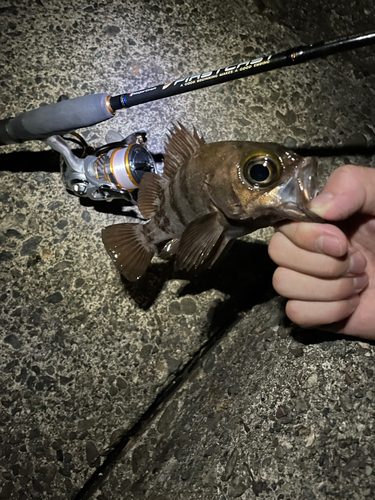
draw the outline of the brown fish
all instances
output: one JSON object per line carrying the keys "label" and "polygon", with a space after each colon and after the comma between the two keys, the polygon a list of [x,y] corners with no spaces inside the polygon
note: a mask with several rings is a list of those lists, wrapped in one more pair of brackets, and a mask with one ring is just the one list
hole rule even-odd
{"label": "brown fish", "polygon": [[110,256],[121,273],[130,281],[135,281],[143,275],[161,243],[166,243],[159,256],[164,257],[176,254],[175,269],[196,270],[212,266],[229,242],[235,238],[286,219],[301,221],[321,221],[319,217],[307,210],[306,203],[317,194],[316,185],[316,162],[314,158],[304,158],[274,143],[259,143],[243,141],[227,141],[207,144],[194,129],[192,134],[181,124],[171,134],[166,149],[163,176],[147,172],[143,177],[139,187],[138,206],[143,216],[150,220],[145,224],[123,223],[110,226],[101,231],[103,242]]}

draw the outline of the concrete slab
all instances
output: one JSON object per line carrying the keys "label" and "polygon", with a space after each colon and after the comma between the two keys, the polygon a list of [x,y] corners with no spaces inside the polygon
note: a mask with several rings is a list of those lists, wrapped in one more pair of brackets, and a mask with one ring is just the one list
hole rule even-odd
{"label": "concrete slab", "polygon": [[124,451],[123,456],[92,498],[103,500],[114,498],[139,499],[191,499],[202,500],[238,498],[249,500],[254,498],[271,499],[354,499],[373,498],[375,490],[373,471],[375,457],[373,419],[374,409],[373,378],[374,346],[316,332],[297,331],[282,321],[282,304],[278,297],[266,303],[253,307],[201,361],[180,390],[155,413],[153,420]]}
{"label": "concrete slab", "polygon": [[[221,326],[230,326],[239,312],[250,312],[248,332],[269,320],[275,306],[270,284],[273,266],[267,258],[266,247],[239,241],[220,268],[192,281],[173,275],[170,265],[155,262],[142,289],[122,282],[101,245],[100,232],[105,225],[122,220],[110,208],[81,203],[79,199],[67,194],[57,172],[58,158],[48,155],[46,145],[33,143],[3,147],[0,152],[1,336],[1,498],[74,498],[120,442],[124,443],[150,408],[174,392],[174,381],[180,380],[186,366],[198,353],[212,350]],[[249,3],[190,2],[121,4],[107,0],[100,3],[62,1],[56,4],[43,0],[33,3],[5,0],[0,8],[1,56],[0,61],[1,119],[57,100],[60,95],[76,96],[107,91],[114,95],[170,80],[315,40],[371,28],[374,20],[370,4],[354,10],[348,2],[335,3],[329,13],[319,1],[288,13],[282,3],[270,1]],[[363,49],[356,55],[344,55],[282,70],[145,105],[120,113],[111,121],[83,131],[87,141],[100,146],[109,128],[125,134],[141,129],[148,130],[151,151],[162,151],[166,130],[175,119],[199,129],[209,141],[231,139],[269,140],[300,147],[326,147],[353,144],[362,148],[374,141],[374,71],[372,51]],[[134,454],[131,447],[126,449],[136,462],[133,476],[118,468],[106,485],[111,490],[114,476],[127,495],[142,495],[142,487],[154,494],[153,478],[144,475],[155,452]],[[278,363],[277,376],[259,372],[259,386],[273,394],[268,404],[290,406],[289,399],[277,399],[279,379],[292,381],[301,365],[284,365],[272,356],[264,365]],[[371,154],[350,156],[342,150],[320,159],[321,184],[332,170],[348,160],[369,165]],[[313,376],[326,353],[310,345],[309,369]],[[220,444],[221,434],[215,438],[219,443],[222,465],[234,448],[234,440]],[[348,447],[354,453],[367,438],[363,428]],[[358,367],[371,351],[354,344]],[[340,367],[329,357],[333,379],[340,380]],[[244,352],[253,349],[250,338],[241,332]],[[194,411],[194,397],[187,402],[186,420]],[[238,398],[232,415],[250,402]],[[193,450],[200,451],[192,445],[186,460],[198,463]],[[266,241],[271,231],[260,231],[254,238]],[[245,380],[240,379],[238,395],[247,392]],[[275,353],[288,342],[274,339]],[[226,360],[213,349],[212,356],[225,366]],[[188,483],[191,492],[201,488],[198,481]],[[278,311],[271,326],[276,328],[281,320]],[[270,478],[277,464],[270,460]],[[200,441],[204,427],[195,432]],[[141,493],[132,486],[138,480]],[[176,421],[165,417],[167,426]],[[195,393],[188,383],[186,392]],[[206,398],[203,378],[202,397]]]}

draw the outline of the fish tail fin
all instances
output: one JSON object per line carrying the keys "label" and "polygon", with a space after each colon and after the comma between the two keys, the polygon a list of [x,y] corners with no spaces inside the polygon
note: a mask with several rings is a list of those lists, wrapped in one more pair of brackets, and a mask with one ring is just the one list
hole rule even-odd
{"label": "fish tail fin", "polygon": [[148,242],[144,234],[144,226],[140,224],[126,223],[122,223],[109,226],[102,230],[102,240],[107,251],[118,270],[130,281],[136,281],[145,273],[156,250],[155,246]]}

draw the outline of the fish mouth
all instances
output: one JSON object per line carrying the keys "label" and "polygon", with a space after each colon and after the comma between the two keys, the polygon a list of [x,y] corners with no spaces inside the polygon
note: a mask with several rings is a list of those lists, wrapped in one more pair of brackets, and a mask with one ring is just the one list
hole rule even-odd
{"label": "fish mouth", "polygon": [[278,194],[280,202],[280,207],[287,218],[297,221],[324,222],[322,218],[308,209],[306,205],[310,201],[318,194],[317,175],[317,162],[315,158],[311,157],[307,157],[302,160],[302,164],[297,168],[294,176],[290,178],[280,186]]}

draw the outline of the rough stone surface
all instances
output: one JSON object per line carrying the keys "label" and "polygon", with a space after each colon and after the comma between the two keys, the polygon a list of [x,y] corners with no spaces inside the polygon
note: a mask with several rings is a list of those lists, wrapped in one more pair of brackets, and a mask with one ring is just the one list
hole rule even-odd
{"label": "rough stone surface", "polygon": [[[0,499],[74,499],[112,450],[123,451],[113,456],[112,472],[91,490],[92,498],[162,499],[271,498],[326,499],[375,497],[374,444],[373,346],[314,332],[294,331],[284,318],[283,301],[275,297],[270,283],[273,269],[264,244],[273,232],[269,228],[236,243],[219,266],[194,279],[172,273],[172,265],[155,259],[143,283],[131,285],[120,278],[101,244],[100,233],[103,226],[122,221],[112,204],[82,201],[66,192],[59,175],[59,160],[42,141],[2,147],[0,153]],[[137,3],[116,2],[3,0],[0,7],[0,120],[69,97],[105,92],[117,95],[307,43],[373,29],[375,12],[371,1],[303,1],[259,0],[240,2],[177,0],[166,2],[143,0]],[[117,113],[116,118],[81,132],[89,144],[101,146],[109,129],[126,135],[137,130],[147,130],[151,151],[162,152],[167,131],[175,120],[200,130],[207,141],[228,140],[274,141],[314,152],[318,156],[321,187],[332,170],[347,162],[374,166],[375,67],[373,47],[154,102]]]}
{"label": "rough stone surface", "polygon": [[[307,333],[275,321],[271,325],[267,319],[270,309],[281,309],[281,301],[276,298],[267,303],[254,306],[213,350],[215,360],[209,373],[205,369],[206,358],[201,362],[172,400],[160,407],[153,421],[114,469],[94,497],[99,499],[126,498],[130,500],[144,498],[174,498],[212,500],[219,498],[267,499],[300,498],[308,499],[371,498],[375,495],[375,484],[372,473],[375,456],[373,419],[374,413],[372,386],[375,346],[363,347],[356,341],[331,336],[329,350],[325,350],[326,335],[316,332]],[[296,358],[291,351],[291,344],[300,346],[304,356]],[[135,457],[143,458],[142,467],[133,468]],[[127,478],[126,485],[119,479]]]}

